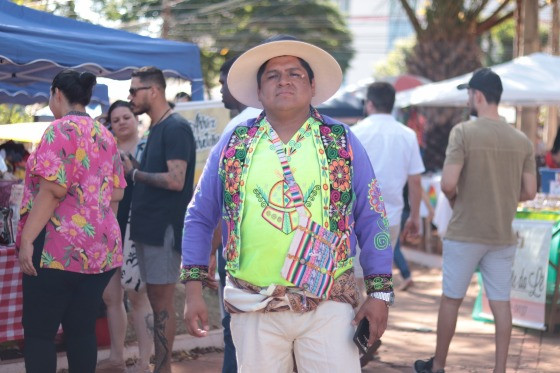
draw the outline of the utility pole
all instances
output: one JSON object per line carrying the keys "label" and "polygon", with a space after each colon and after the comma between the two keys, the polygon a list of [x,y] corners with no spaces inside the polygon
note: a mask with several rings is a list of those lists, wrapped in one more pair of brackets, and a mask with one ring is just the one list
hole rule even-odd
{"label": "utility pole", "polygon": [[[551,0],[552,12],[552,19],[550,37],[550,43],[549,48],[552,55],[560,55],[560,17],[559,0]],[[558,110],[557,106],[550,105],[548,108],[548,120],[547,122],[548,126],[546,142],[547,149],[551,149],[558,130]]]}
{"label": "utility pole", "polygon": [[[523,56],[539,51],[540,45],[538,30],[538,17],[539,5],[538,0],[525,0],[520,3],[522,8],[520,13],[521,25],[521,30],[519,48],[519,55]],[[535,146],[538,141],[537,127],[538,111],[538,107],[525,107],[518,111],[517,120],[517,127],[528,136]],[[520,4],[518,1],[518,7]]]}

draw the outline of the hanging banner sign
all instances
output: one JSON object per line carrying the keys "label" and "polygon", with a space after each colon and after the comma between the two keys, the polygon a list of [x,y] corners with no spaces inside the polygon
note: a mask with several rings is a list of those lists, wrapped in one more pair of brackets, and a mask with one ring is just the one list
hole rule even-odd
{"label": "hanging banner sign", "polygon": [[230,120],[230,111],[224,107],[222,102],[218,101],[191,101],[193,102],[178,103],[174,110],[180,114],[190,122],[194,137],[197,149],[196,157],[195,184],[196,185],[205,165],[207,159],[212,148],[219,140],[223,130]]}
{"label": "hanging banner sign", "polygon": [[[545,313],[547,276],[550,247],[554,222],[516,219],[513,223],[513,227],[518,237],[518,243],[513,267],[512,278],[511,299],[512,321],[514,325],[541,330],[545,330]],[[482,294],[482,307],[479,317],[493,319],[489,303],[484,290]]]}

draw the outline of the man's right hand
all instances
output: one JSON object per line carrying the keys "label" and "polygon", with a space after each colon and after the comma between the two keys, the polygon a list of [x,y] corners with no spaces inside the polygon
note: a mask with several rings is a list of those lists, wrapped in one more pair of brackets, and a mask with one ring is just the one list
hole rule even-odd
{"label": "man's right hand", "polygon": [[202,295],[202,283],[199,281],[188,281],[185,286],[185,302],[184,319],[187,331],[190,334],[197,337],[202,337],[206,336],[209,330],[208,319],[208,312],[207,307]]}

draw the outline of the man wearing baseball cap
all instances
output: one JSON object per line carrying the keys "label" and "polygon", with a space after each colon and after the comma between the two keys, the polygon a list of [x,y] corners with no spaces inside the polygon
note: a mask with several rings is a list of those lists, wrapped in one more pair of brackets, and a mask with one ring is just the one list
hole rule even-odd
{"label": "man wearing baseball cap", "polygon": [[494,373],[505,373],[512,323],[510,305],[511,273],[517,242],[512,226],[518,202],[534,198],[536,191],[535,160],[531,141],[521,132],[502,120],[497,112],[503,89],[500,77],[487,67],[476,70],[468,83],[459,85],[458,89],[468,89],[468,106],[476,119],[457,124],[451,131],[442,173],[441,188],[454,210],[443,242],[443,294],[441,298],[438,318],[435,356],[427,360],[417,360],[414,365],[415,371],[425,373],[436,372],[443,373],[450,344],[455,331],[458,311],[475,270],[479,267],[495,322],[496,344]]}
{"label": "man wearing baseball cap", "polygon": [[[332,96],[340,86],[343,74],[336,60],[327,52],[311,44],[291,39],[279,38],[250,49],[238,58],[229,71],[227,82],[231,94],[245,106],[265,109],[258,117],[245,121],[224,134],[210,155],[185,220],[183,240],[183,265],[182,278],[186,284],[185,323],[190,334],[201,337],[208,332],[207,310],[201,294],[202,283],[207,275],[212,233],[220,221],[228,276],[224,293],[224,302],[231,315],[231,330],[237,353],[239,372],[293,372],[293,355],[299,372],[339,371],[360,372],[358,349],[352,340],[356,324],[366,317],[369,322],[369,345],[381,337],[387,327],[388,307],[393,301],[391,264],[392,252],[386,215],[380,190],[366,152],[346,125],[319,114],[312,105],[318,105]],[[359,302],[353,270],[356,243],[363,249],[360,258],[369,297],[355,315],[353,309]]]}

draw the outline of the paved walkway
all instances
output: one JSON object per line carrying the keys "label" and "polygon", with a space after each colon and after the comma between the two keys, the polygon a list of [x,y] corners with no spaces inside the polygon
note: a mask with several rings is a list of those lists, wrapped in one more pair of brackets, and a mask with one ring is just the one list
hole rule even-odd
{"label": "paved walkway", "polygon": [[[431,357],[435,347],[437,314],[441,289],[441,272],[437,264],[442,262],[440,257],[425,256],[417,258],[414,252],[407,256],[415,257],[416,261],[436,268],[413,265],[414,285],[408,291],[397,293],[395,305],[390,311],[389,326],[382,340],[383,343],[379,350],[378,359],[368,364],[362,371],[363,373],[378,372],[388,373],[397,372],[413,372],[412,365],[415,359]],[[446,372],[492,372],[494,359],[494,325],[473,320],[471,316],[474,301],[478,291],[478,285],[473,280],[460,312],[456,333],[451,345]],[[560,372],[560,337],[535,330],[514,327],[508,356],[508,372]],[[212,352],[193,361],[176,362],[173,366],[173,373],[214,373],[221,372],[221,364],[222,354]]]}
{"label": "paved walkway", "polygon": [[[412,362],[419,358],[429,358],[433,353],[436,336],[435,332],[439,297],[441,293],[441,272],[438,266],[441,258],[428,256],[414,257],[417,252],[405,253],[408,258],[432,267],[412,265],[414,284],[408,291],[397,293],[395,306],[391,308],[388,329],[383,337],[377,360],[371,362],[363,369],[362,373],[381,372],[412,372]],[[471,318],[472,307],[478,291],[478,285],[473,280],[461,309],[455,337],[451,345],[446,372],[492,372],[494,355],[493,324],[476,321]],[[508,372],[560,372],[560,336],[529,329],[514,327],[509,351]],[[173,362],[172,373],[221,373],[222,354],[218,352],[200,354],[183,353],[184,360]],[[198,339],[183,335],[177,337],[174,350],[189,351],[197,347],[221,347],[222,341],[221,330],[213,330],[208,338]],[[24,371],[22,361],[6,364],[0,364],[0,372],[5,373],[20,373]],[[66,356],[60,355],[58,365],[61,369],[66,366]],[[134,346],[128,346],[126,356],[133,356],[137,350]],[[99,350],[99,359],[106,358],[108,350]],[[399,278],[397,273],[395,282],[397,287]]]}

